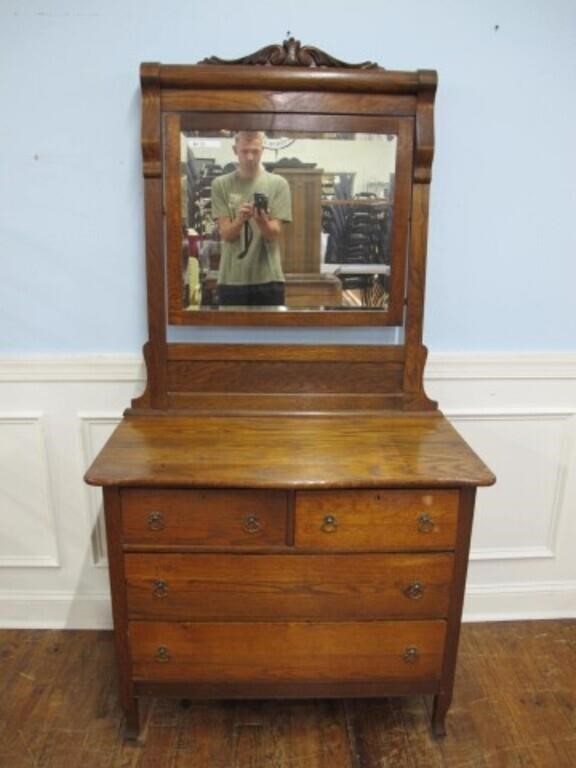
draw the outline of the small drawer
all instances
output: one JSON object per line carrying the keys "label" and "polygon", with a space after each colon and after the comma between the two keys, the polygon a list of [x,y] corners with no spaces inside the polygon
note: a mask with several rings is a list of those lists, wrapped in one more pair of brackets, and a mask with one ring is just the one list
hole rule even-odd
{"label": "small drawer", "polygon": [[456,539],[459,492],[450,490],[385,490],[304,491],[296,493],[295,542],[297,547],[307,548],[357,550],[445,550],[454,548]]}
{"label": "small drawer", "polygon": [[278,620],[373,620],[385,618],[441,618],[447,616],[454,555],[446,553],[418,554],[267,554],[152,554],[132,553],[125,556],[128,608],[128,618],[183,621],[227,620],[231,621]]}
{"label": "small drawer", "polygon": [[286,541],[287,500],[285,492],[239,490],[235,491],[219,490],[167,490],[127,489],[122,492],[122,516],[123,538],[125,544],[187,545],[204,547],[221,546],[257,547],[283,545]]}
{"label": "small drawer", "polygon": [[250,623],[190,623],[134,622],[129,623],[134,679],[140,681],[172,681],[196,683],[321,683],[340,682],[433,681],[439,679],[445,636],[445,621],[396,621],[324,623],[296,622]]}

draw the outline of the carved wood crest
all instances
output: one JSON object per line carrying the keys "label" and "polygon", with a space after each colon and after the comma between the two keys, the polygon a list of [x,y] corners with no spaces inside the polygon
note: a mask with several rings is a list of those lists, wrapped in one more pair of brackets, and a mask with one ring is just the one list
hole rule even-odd
{"label": "carved wood crest", "polygon": [[198,63],[206,65],[246,65],[269,66],[309,67],[359,69],[379,69],[378,65],[372,62],[350,63],[342,61],[313,46],[302,46],[300,42],[293,37],[288,37],[283,43],[266,46],[251,54],[237,59],[228,60],[213,56],[205,59]]}

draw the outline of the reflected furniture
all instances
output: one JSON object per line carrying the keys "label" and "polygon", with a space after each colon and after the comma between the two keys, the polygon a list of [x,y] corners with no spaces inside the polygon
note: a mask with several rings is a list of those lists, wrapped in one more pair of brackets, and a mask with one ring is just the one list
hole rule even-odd
{"label": "reflected furniture", "polygon": [[274,172],[284,177],[288,183],[290,189],[292,202],[292,222],[284,225],[282,236],[283,268],[288,276],[292,273],[320,274],[321,260],[321,230],[322,210],[321,205],[322,183],[322,170],[278,167]]}
{"label": "reflected furniture", "polygon": [[[424,694],[433,696],[432,729],[436,736],[445,734],[445,719],[452,695],[476,487],[490,485],[495,478],[423,391],[426,350],[422,343],[428,199],[433,142],[432,115],[436,78],[433,72],[389,72],[369,64],[349,65],[292,39],[235,62],[210,61],[190,66],[142,65],[143,133],[149,338],[144,351],[149,381],[86,474],[87,483],[103,487],[119,685],[128,738],[140,733],[139,700],[149,695],[193,698],[370,697]],[[215,124],[233,111],[244,126],[322,130],[333,123],[352,131],[371,129],[396,134],[399,146],[394,197],[389,306],[385,309],[265,312],[250,310],[185,312],[181,298],[180,216],[170,205],[171,155],[178,156],[181,125]],[[333,328],[334,344],[288,344],[168,342],[168,324],[190,324],[190,314],[196,324]],[[398,329],[398,344],[338,343],[338,329],[350,325],[359,333],[368,325]]]}
{"label": "reflected furniture", "polygon": [[[285,303],[288,310],[296,308],[307,308],[311,306],[321,307],[326,306],[330,307],[341,305],[342,285],[341,280],[331,274],[291,273],[286,276],[285,289]],[[217,291],[217,272],[211,272],[205,276],[202,288],[204,297],[203,304],[207,306],[218,304]]]}

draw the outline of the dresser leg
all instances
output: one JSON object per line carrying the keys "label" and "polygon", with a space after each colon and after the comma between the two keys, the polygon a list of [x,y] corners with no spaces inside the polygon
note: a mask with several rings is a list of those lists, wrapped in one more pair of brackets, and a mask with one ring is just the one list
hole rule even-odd
{"label": "dresser leg", "polygon": [[140,730],[139,703],[137,698],[133,697],[124,706],[125,721],[124,736],[125,740],[134,741],[139,738]]}
{"label": "dresser leg", "polygon": [[433,708],[431,720],[431,727],[434,738],[438,739],[446,736],[445,718],[451,702],[451,695],[444,693],[442,693],[435,696],[433,702]]}

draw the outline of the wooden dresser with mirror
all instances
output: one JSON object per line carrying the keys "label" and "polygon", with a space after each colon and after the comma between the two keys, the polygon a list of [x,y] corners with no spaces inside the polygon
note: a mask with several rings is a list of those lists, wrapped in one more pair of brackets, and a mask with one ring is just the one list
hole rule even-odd
{"label": "wooden dresser with mirror", "polygon": [[[149,334],[144,353],[149,381],[86,474],[87,483],[103,487],[119,684],[128,738],[139,735],[139,699],[152,696],[197,698],[368,697],[426,694],[433,697],[432,732],[442,736],[452,694],[476,487],[491,485],[495,479],[424,392],[422,328],[436,74],[432,71],[390,72],[370,63],[348,64],[291,39],[236,61],[212,59],[190,66],[144,64],[141,68],[143,103],[142,129]],[[210,209],[213,179],[241,172],[234,164],[234,136],[239,132],[256,132],[263,145],[260,174],[309,173],[303,187],[291,184],[293,209],[281,222],[280,247],[306,250],[282,254],[286,301],[276,305],[221,305],[222,260],[228,257]],[[247,343],[208,343],[206,326],[244,327]],[[263,343],[259,328],[289,328],[303,337],[295,343]],[[203,341],[174,341],[174,326],[203,329]],[[330,330],[333,343],[310,343],[310,335]],[[349,331],[370,343],[341,343]]]}

